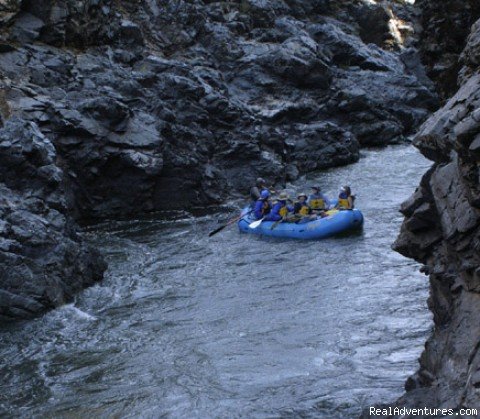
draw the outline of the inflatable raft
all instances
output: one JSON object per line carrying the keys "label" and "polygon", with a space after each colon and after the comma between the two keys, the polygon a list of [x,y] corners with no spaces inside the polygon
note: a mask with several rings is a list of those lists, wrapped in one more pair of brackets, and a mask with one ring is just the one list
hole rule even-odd
{"label": "inflatable raft", "polygon": [[348,210],[333,210],[327,211],[328,216],[307,222],[284,222],[278,223],[274,226],[275,222],[269,221],[263,221],[257,228],[249,228],[249,225],[256,220],[248,206],[242,210],[242,217],[238,222],[238,227],[241,232],[280,238],[289,238],[310,240],[315,239],[322,239],[346,232],[356,230],[361,228],[363,224],[363,215],[358,209]]}

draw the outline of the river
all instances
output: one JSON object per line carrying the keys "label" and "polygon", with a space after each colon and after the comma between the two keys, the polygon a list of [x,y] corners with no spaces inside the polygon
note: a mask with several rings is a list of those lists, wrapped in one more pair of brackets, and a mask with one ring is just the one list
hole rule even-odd
{"label": "river", "polygon": [[224,213],[197,217],[181,214],[169,220],[160,217],[139,221],[106,223],[88,229],[87,236],[106,255],[109,265],[105,280],[80,294],[74,302],[31,322],[9,326],[0,332],[0,416],[86,418],[90,417],[203,418],[353,418],[371,404],[391,401],[402,394],[404,381],[413,373],[433,321],[425,303],[428,295],[428,279],[418,272],[419,266],[389,249],[403,221],[398,206],[412,193],[429,164],[412,146],[394,146],[381,150],[366,150],[358,163],[314,175],[293,184],[297,191],[315,182],[333,197],[342,184],[350,184],[357,196],[356,205],[366,217],[363,232],[346,237],[310,242],[266,239],[239,234],[234,226],[208,239],[208,232],[219,226],[215,220],[228,218]]}

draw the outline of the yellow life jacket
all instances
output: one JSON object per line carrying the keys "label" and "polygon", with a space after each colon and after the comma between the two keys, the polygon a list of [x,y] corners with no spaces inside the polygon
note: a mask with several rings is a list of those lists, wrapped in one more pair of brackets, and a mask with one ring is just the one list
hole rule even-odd
{"label": "yellow life jacket", "polygon": [[309,204],[312,210],[321,210],[325,209],[325,203],[324,199],[320,198],[316,198],[310,200]]}
{"label": "yellow life jacket", "polygon": [[306,205],[302,205],[299,211],[299,214],[304,216],[308,215],[310,211],[309,212],[310,208]]}
{"label": "yellow life jacket", "polygon": [[338,201],[338,207],[341,209],[350,209],[350,203],[348,199],[343,198],[339,198]]}
{"label": "yellow life jacket", "polygon": [[282,207],[279,211],[279,215],[282,217],[283,217],[287,216],[288,212],[288,210],[287,206]]}

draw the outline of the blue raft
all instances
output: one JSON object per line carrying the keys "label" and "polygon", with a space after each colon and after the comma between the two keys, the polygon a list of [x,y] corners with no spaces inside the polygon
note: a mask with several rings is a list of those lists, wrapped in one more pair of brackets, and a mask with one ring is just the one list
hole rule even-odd
{"label": "blue raft", "polygon": [[331,210],[327,212],[328,216],[307,222],[293,223],[286,222],[278,223],[274,229],[271,227],[276,223],[271,221],[264,221],[255,229],[249,228],[249,225],[256,220],[248,206],[241,211],[243,216],[238,222],[238,227],[241,232],[267,236],[281,238],[289,238],[310,240],[315,239],[322,239],[343,233],[349,231],[360,229],[363,224],[363,215],[358,209],[348,210]]}

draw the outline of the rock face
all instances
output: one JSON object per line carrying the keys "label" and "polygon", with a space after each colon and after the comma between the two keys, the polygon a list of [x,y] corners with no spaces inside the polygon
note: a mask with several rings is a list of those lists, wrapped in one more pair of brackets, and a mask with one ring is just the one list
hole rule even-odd
{"label": "rock face", "polygon": [[471,26],[480,16],[480,3],[475,0],[447,0],[443,1],[429,0],[417,0],[416,5],[422,12],[422,31],[420,47],[423,61],[427,68],[427,75],[436,82],[438,91],[443,99],[449,99],[458,89],[457,76],[462,66],[459,61],[459,57],[465,45],[465,40],[469,35]]}
{"label": "rock face", "polygon": [[18,119],[12,117],[0,132],[0,322],[16,319],[31,318],[50,308],[55,307],[71,300],[75,292],[101,279],[106,266],[96,251],[81,242],[75,231],[75,227],[67,213],[64,189],[64,173],[57,165],[57,156],[54,146],[40,131],[34,123]]}
{"label": "rock face", "polygon": [[282,183],[308,171],[354,162],[359,158],[359,148],[364,145],[382,145],[403,140],[437,107],[437,99],[414,50],[411,28],[415,19],[412,6],[394,1],[381,2],[310,0],[279,1],[249,0],[234,2],[190,1],[125,1],[89,0],[3,1],[0,11],[4,24],[0,41],[0,70],[3,75],[3,102],[10,113],[36,123],[57,148],[71,193],[70,208],[77,218],[121,217],[161,209],[182,208],[221,202],[232,190],[244,195],[257,175]]}
{"label": "rock face", "polygon": [[433,166],[424,176],[419,187],[411,198],[404,203],[401,210],[405,217],[401,232],[394,246],[397,251],[424,264],[423,271],[430,276],[430,291],[429,306],[434,316],[435,328],[420,359],[420,370],[406,382],[407,394],[397,402],[397,406],[452,408],[480,408],[480,297],[480,74],[478,65],[480,54],[480,20],[474,24],[461,57],[462,68],[459,79],[460,89],[446,104],[423,124],[415,139],[415,144],[424,155],[433,161]]}

